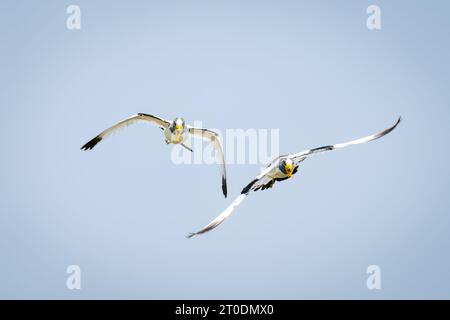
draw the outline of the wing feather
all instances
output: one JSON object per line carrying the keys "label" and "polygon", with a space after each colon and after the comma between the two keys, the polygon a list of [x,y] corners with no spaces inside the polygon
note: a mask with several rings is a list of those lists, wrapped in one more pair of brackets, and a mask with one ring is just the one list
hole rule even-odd
{"label": "wing feather", "polygon": [[272,180],[268,175],[270,172],[274,170],[279,158],[280,157],[278,157],[269,164],[271,165],[268,166],[245,187],[241,192],[241,194],[245,194],[247,195],[251,190],[256,191],[260,189],[262,187],[268,184]]}
{"label": "wing feather", "polygon": [[401,121],[401,117],[399,117],[396,123],[392,126],[380,132],[361,138],[347,142],[338,144],[325,146],[317,148],[306,150],[299,153],[288,156],[292,158],[298,163],[314,155],[328,151],[344,148],[353,145],[361,144],[369,142],[380,138],[384,136],[394,130]]}
{"label": "wing feather", "polygon": [[213,145],[218,162],[221,166],[222,184],[222,190],[225,197],[227,197],[227,186],[226,171],[226,167],[225,160],[221,143],[218,134],[215,132],[207,129],[192,127],[188,127],[189,133],[195,136],[199,137],[208,141]]}
{"label": "wing feather", "polygon": [[239,206],[246,197],[248,195],[244,194],[241,194],[218,216],[212,221],[210,223],[200,230],[196,232],[188,234],[186,238],[190,238],[197,235],[205,233],[215,228],[219,225],[227,218],[233,213],[237,206]]}
{"label": "wing feather", "polygon": [[161,118],[151,115],[143,113],[138,113],[127,118],[117,123],[109,128],[105,130],[82,146],[81,149],[87,151],[85,150],[90,150],[94,148],[97,144],[105,138],[114,133],[130,125],[140,121],[146,121],[151,123],[163,129],[167,128],[169,126],[170,122]]}

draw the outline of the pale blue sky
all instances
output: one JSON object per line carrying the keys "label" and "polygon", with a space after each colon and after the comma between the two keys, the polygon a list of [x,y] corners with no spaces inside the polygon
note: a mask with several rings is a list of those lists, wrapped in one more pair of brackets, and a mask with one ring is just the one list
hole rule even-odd
{"label": "pale blue sky", "polygon": [[[0,172],[0,298],[121,298],[186,299],[413,298],[450,298],[450,214],[448,153],[450,24],[448,1],[148,1],[9,1],[0,1],[0,141],[2,149]],[[229,199],[222,198],[216,168],[204,165],[176,166],[170,161],[171,147],[164,144],[159,130],[143,125],[128,128],[88,153],[79,151],[81,145],[112,123],[137,112],[153,113],[170,119],[182,115],[187,121],[202,120],[205,126],[216,128],[280,128],[280,152],[288,153],[356,138],[390,126],[400,114],[404,120],[396,131],[381,140],[307,160],[293,180],[278,184],[273,190],[251,194],[230,219],[208,235],[188,240],[183,236],[203,226],[223,210],[260,169],[260,165],[229,165]],[[366,7],[374,2],[382,8],[382,31],[369,31],[366,27]],[[67,265],[78,264],[82,271],[82,291],[68,291],[65,286]],[[366,268],[373,263],[382,269],[382,291],[369,291],[366,287]],[[82,30],[66,30],[67,5],[78,4],[82,11]]]}

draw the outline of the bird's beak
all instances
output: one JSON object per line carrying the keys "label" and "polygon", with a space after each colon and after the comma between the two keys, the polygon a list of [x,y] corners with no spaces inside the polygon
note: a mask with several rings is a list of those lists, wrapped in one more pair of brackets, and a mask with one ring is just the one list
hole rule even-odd
{"label": "bird's beak", "polygon": [[175,129],[180,130],[182,130],[183,129],[183,125],[179,124],[178,123],[175,127]]}

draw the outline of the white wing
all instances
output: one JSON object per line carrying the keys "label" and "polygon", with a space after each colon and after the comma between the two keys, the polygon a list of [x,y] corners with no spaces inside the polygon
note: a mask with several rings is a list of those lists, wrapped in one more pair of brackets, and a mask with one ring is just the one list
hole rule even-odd
{"label": "white wing", "polygon": [[271,171],[275,169],[275,165],[277,164],[277,160],[281,157],[277,157],[271,162],[269,166],[268,166],[245,187],[241,192],[241,194],[245,194],[246,195],[252,190],[256,190],[262,188],[273,179],[267,176]]}
{"label": "white wing", "polygon": [[249,193],[250,189],[254,186],[256,182],[264,181],[268,177],[266,176],[274,167],[275,161],[276,163],[277,158],[251,182],[231,204],[217,217],[201,230],[194,233],[190,233],[187,237],[190,238],[196,235],[202,234],[207,232],[215,228],[223,222],[227,218],[233,213],[237,206],[239,206]]}
{"label": "white wing", "polygon": [[141,113],[139,113],[132,116],[117,123],[111,127],[105,130],[81,147],[82,150],[90,150],[94,148],[98,143],[108,136],[117,131],[139,121],[146,121],[151,123],[163,129],[165,129],[169,126],[170,122],[161,118],[152,115]]}
{"label": "white wing", "polygon": [[394,125],[378,133],[371,135],[358,139],[343,143],[332,145],[325,146],[317,148],[306,150],[296,154],[290,155],[288,156],[293,159],[298,163],[309,157],[323,152],[344,148],[348,146],[366,143],[380,138],[394,130],[401,120],[401,116]]}
{"label": "white wing", "polygon": [[240,194],[230,205],[230,206],[225,209],[222,213],[206,226],[202,229],[194,233],[190,233],[187,237],[190,238],[196,235],[202,234],[207,232],[215,228],[219,225],[227,218],[231,215],[238,205],[240,205],[247,195],[245,194]]}
{"label": "white wing", "polygon": [[221,165],[222,185],[223,194],[227,197],[227,189],[226,172],[226,168],[224,156],[221,144],[217,133],[207,129],[197,128],[188,126],[189,133],[193,135],[207,140],[211,142],[216,152],[216,156],[218,161]]}

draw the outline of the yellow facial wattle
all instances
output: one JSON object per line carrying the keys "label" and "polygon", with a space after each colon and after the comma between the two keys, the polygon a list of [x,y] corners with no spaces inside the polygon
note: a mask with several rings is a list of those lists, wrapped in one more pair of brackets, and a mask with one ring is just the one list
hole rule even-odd
{"label": "yellow facial wattle", "polygon": [[293,174],[293,164],[286,164],[285,166],[285,170],[288,176],[291,177]]}

